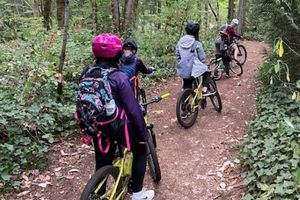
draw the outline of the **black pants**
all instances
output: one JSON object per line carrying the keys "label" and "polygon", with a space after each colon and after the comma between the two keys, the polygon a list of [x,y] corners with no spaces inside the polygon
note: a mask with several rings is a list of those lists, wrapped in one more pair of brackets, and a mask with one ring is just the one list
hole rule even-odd
{"label": "black pants", "polygon": [[[129,133],[131,148],[132,154],[133,152],[132,174],[132,188],[133,192],[138,192],[142,190],[144,177],[146,170],[147,153],[147,149],[146,144],[140,144],[137,136],[138,132],[134,130],[134,129],[129,123],[128,125]],[[115,134],[111,140],[111,146],[108,152],[109,153],[104,154],[100,152],[98,145],[98,138],[94,136],[94,142],[96,165],[96,170],[106,165],[110,165],[112,164],[116,149],[116,144],[112,141],[115,140],[120,144],[126,146],[126,143],[124,131],[124,126],[122,126],[118,132],[119,133]],[[103,141],[103,145],[106,146],[105,142]]]}
{"label": "black pants", "polygon": [[[192,86],[195,79],[194,77],[190,77],[192,78],[184,79],[183,80],[183,89],[191,88],[192,90]],[[203,86],[205,87],[209,87],[210,77],[210,72],[206,72],[202,74],[203,78]]]}
{"label": "black pants", "polygon": [[222,61],[225,67],[225,72],[228,76],[229,74],[229,69],[230,61],[231,61],[229,56],[226,56],[224,53],[222,56]]}

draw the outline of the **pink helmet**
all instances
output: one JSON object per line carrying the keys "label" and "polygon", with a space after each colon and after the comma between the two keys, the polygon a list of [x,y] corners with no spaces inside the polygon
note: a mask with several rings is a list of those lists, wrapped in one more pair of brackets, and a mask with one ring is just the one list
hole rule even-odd
{"label": "pink helmet", "polygon": [[122,42],[120,38],[116,35],[104,33],[103,34],[96,36],[92,41],[92,49],[95,56],[96,57],[110,58],[114,58],[122,49]]}

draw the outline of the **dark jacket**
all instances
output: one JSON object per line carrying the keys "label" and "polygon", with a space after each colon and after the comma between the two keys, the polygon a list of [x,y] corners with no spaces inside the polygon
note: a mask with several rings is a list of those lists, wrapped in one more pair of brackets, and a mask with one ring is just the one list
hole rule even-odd
{"label": "dark jacket", "polygon": [[121,62],[120,70],[124,72],[129,78],[129,79],[138,74],[138,72],[142,72],[144,74],[151,74],[153,70],[150,68],[148,68],[146,67],[141,59],[135,55],[126,56],[123,54],[120,60]]}

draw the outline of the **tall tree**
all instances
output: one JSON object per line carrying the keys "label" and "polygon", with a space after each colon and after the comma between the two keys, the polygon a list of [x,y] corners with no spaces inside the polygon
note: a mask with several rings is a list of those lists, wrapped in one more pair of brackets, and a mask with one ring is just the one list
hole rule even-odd
{"label": "tall tree", "polygon": [[239,26],[237,28],[237,33],[241,35],[243,34],[243,32],[245,25],[246,9],[246,4],[247,0],[239,0],[239,8],[238,12]]}
{"label": "tall tree", "polygon": [[65,9],[65,1],[67,0],[56,0],[57,10],[57,17],[58,27],[59,29],[63,29],[64,27],[64,17],[65,13],[64,15]]}
{"label": "tall tree", "polygon": [[228,23],[234,18],[235,14],[235,0],[228,0],[228,12],[227,19]]}
{"label": "tall tree", "polygon": [[120,13],[119,0],[112,0],[112,6],[111,4],[112,10],[112,18],[113,32],[119,34],[120,32]]}
{"label": "tall tree", "polygon": [[95,0],[91,0],[92,11],[93,21],[93,31],[96,35],[98,31],[98,20],[97,9],[98,11],[97,6],[97,1]]}
{"label": "tall tree", "polygon": [[209,14],[208,10],[209,8],[208,3],[206,0],[204,7],[205,16],[204,17],[205,28],[208,28],[209,20]]}
{"label": "tall tree", "polygon": [[127,37],[131,34],[130,32],[135,26],[137,11],[138,4],[138,0],[125,0],[124,20],[124,24],[123,33]]}
{"label": "tall tree", "polygon": [[52,4],[51,0],[44,0],[43,5],[43,9],[44,27],[48,30],[52,29],[51,28],[50,23],[51,25],[51,2]]}
{"label": "tall tree", "polygon": [[36,0],[32,0],[32,6],[33,16],[37,17],[41,16],[41,9],[40,11],[41,7],[40,2]]}
{"label": "tall tree", "polygon": [[63,90],[63,77],[62,75],[65,58],[65,55],[67,43],[68,30],[69,14],[69,0],[64,0],[64,19],[63,17],[64,25],[64,34],[63,38],[62,47],[61,53],[59,58],[58,73],[58,78],[57,76],[58,82],[57,88],[58,100],[60,101],[62,100]]}

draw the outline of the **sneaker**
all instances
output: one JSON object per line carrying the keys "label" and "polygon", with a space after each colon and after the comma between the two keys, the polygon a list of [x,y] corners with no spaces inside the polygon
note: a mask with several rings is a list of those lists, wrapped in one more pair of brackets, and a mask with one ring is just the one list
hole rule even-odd
{"label": "sneaker", "polygon": [[134,193],[133,194],[131,200],[152,200],[154,198],[154,194],[155,194],[153,190],[142,190],[142,191]]}

